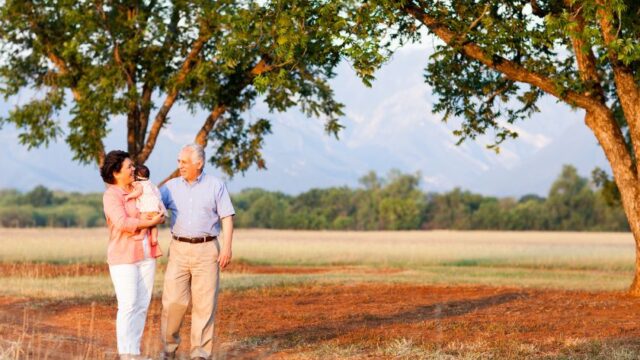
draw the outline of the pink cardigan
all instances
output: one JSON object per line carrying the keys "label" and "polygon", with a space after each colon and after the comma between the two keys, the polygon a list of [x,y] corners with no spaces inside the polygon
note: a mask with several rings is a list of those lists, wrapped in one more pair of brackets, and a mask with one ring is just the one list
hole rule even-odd
{"label": "pink cardigan", "polygon": [[[145,229],[136,230],[139,222],[139,212],[136,206],[135,198],[125,202],[124,198],[128,193],[120,187],[110,184],[103,194],[103,206],[109,232],[109,239],[107,253],[107,261],[109,265],[126,264],[131,264],[144,259],[144,253],[142,241],[149,230]],[[152,246],[148,237],[149,244],[151,257],[156,258],[162,256],[162,252],[158,244]]]}

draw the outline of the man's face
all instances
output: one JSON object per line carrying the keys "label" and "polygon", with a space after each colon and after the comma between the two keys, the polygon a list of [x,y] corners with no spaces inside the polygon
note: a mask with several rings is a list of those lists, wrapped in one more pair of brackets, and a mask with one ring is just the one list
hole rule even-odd
{"label": "man's face", "polygon": [[188,181],[192,181],[196,179],[199,175],[201,171],[200,170],[202,165],[200,161],[194,161],[194,157],[193,150],[189,149],[185,149],[180,152],[178,159],[178,166],[181,177]]}

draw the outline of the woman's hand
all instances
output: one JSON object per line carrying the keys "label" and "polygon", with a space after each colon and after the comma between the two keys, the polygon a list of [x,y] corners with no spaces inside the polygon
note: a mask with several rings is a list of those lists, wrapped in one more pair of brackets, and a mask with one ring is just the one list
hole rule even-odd
{"label": "woman's hand", "polygon": [[156,225],[164,223],[165,219],[165,218],[163,213],[159,213],[155,215],[151,218],[151,220],[155,226]]}
{"label": "woman's hand", "polygon": [[144,214],[140,215],[140,217],[137,228],[139,229],[152,227],[162,223],[164,223],[165,219],[164,215],[165,214],[159,213],[155,215],[146,214],[145,216]]}

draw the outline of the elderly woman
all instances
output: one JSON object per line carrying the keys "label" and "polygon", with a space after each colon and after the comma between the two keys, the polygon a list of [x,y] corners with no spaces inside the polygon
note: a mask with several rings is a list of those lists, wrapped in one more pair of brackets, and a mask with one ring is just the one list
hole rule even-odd
{"label": "elderly woman", "polygon": [[118,351],[121,359],[147,359],[140,356],[140,345],[153,288],[156,263],[156,258],[162,255],[158,244],[152,245],[149,239],[149,228],[163,222],[163,213],[150,218],[140,218],[135,199],[125,200],[125,196],[134,189],[134,166],[127,152],[115,150],[108,153],[100,170],[102,179],[108,185],[103,197],[103,203],[109,234],[107,257],[110,273],[115,290],[118,306],[116,329]]}

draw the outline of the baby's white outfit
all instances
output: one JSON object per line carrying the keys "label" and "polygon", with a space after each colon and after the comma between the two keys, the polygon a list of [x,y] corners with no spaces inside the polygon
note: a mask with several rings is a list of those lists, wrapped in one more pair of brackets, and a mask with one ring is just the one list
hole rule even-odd
{"label": "baby's white outfit", "polygon": [[141,212],[164,212],[164,207],[161,198],[161,194],[158,188],[149,180],[145,180],[141,181],[137,181],[142,188],[142,194],[137,198],[136,203],[137,208]]}

